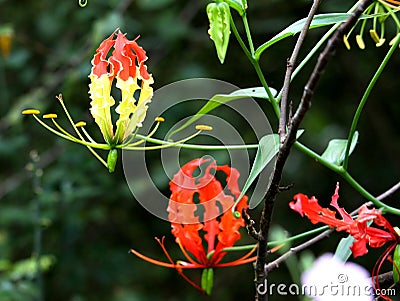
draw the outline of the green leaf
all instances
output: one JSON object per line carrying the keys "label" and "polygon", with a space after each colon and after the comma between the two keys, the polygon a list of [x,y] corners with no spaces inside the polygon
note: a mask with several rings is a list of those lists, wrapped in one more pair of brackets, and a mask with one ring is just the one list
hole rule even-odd
{"label": "green leaf", "polygon": [[[257,177],[274,157],[278,153],[280,140],[278,134],[272,134],[264,136],[260,139],[259,144],[254,162],[248,178],[245,183],[241,193],[235,203],[235,206],[245,194],[252,184]],[[254,208],[258,205],[259,201],[260,200],[251,199],[249,205],[250,210]],[[305,130],[299,130],[297,133],[298,138]]]}
{"label": "green leaf", "polygon": [[400,244],[398,244],[395,249],[394,251],[393,260],[393,279],[395,283],[398,283],[400,279]]}
{"label": "green leaf", "polygon": [[[248,97],[252,97],[265,99],[269,100],[268,94],[267,93],[264,87],[253,87],[251,88],[247,88],[238,90],[231,93],[230,95],[235,96]],[[275,96],[277,92],[275,89],[270,88],[271,93]]]}
{"label": "green leaf", "polygon": [[[169,139],[175,134],[192,124],[206,114],[220,106],[234,100],[250,97],[254,97],[268,99],[268,97],[263,87],[255,87],[253,88],[241,89],[233,92],[229,94],[217,94],[212,97],[198,112],[185,123],[181,126],[175,130],[171,132],[167,139]],[[270,88],[273,95],[276,95],[277,91]]]}
{"label": "green leaf", "polygon": [[207,268],[203,270],[201,280],[201,288],[209,295],[211,295],[211,293],[213,285],[213,275],[214,277],[213,269],[211,268]]}
{"label": "green leaf", "polygon": [[344,262],[346,262],[351,255],[352,253],[350,248],[355,240],[350,234],[348,237],[344,238],[341,239],[336,249],[334,256],[340,260]]}
{"label": "green leaf", "polygon": [[[258,60],[262,53],[268,48],[279,41],[285,38],[292,36],[301,31],[304,26],[306,22],[306,17],[292,24],[288,27],[276,35],[271,39],[260,46],[259,46],[255,52],[255,56],[257,60]],[[345,22],[351,15],[350,13],[330,13],[324,14],[315,15],[310,25],[310,29],[334,24],[339,23]],[[366,19],[376,17],[376,15],[364,15],[359,19]]]}
{"label": "green leaf", "polygon": [[215,45],[218,57],[222,65],[226,55],[230,37],[230,8],[228,4],[224,2],[219,3],[212,3],[208,4],[206,9],[210,25],[208,32]]}
{"label": "green leaf", "polygon": [[[347,145],[347,139],[334,139],[329,142],[329,143],[326,149],[322,155],[322,158],[329,162],[334,164],[339,165],[344,161],[345,157],[345,153]],[[354,151],[358,138],[359,135],[357,131],[354,134],[353,139],[351,143],[349,155]]]}
{"label": "green leaf", "polygon": [[[271,134],[265,136],[260,139],[259,144],[254,162],[248,178],[247,179],[242,190],[236,202],[237,204],[245,194],[257,177],[267,165],[275,156],[279,150],[279,135],[275,134]],[[255,204],[252,199],[249,205],[250,209],[253,209],[259,203]]]}

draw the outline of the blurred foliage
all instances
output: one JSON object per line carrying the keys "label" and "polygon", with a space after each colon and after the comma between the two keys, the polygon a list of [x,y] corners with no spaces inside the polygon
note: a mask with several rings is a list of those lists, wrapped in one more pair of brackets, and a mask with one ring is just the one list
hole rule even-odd
{"label": "blurred foliage", "polygon": [[[132,248],[156,258],[162,258],[162,251],[152,237],[165,235],[167,247],[177,259],[180,254],[169,232],[169,224],[152,216],[135,201],[126,184],[121,164],[117,164],[117,171],[112,176],[83,147],[62,141],[19,114],[22,109],[32,106],[44,111],[62,112],[54,96],[61,92],[73,115],[89,121],[88,77],[91,57],[99,42],[118,27],[131,38],[140,35],[140,43],[147,51],[149,58],[148,66],[155,79],[155,89],[179,79],[205,77],[220,79],[244,88],[259,85],[255,73],[235,41],[230,43],[224,65],[220,64],[207,32],[206,1],[160,0],[90,0],[84,9],[74,0],[54,1],[0,0],[0,34],[5,31],[9,37],[9,54],[3,48],[0,67],[0,301],[37,300],[38,294],[30,266],[33,259],[34,213],[34,198],[40,199],[43,236],[42,246],[44,277],[44,294],[46,300],[72,301],[195,300],[247,300],[254,294],[252,265],[216,270],[213,296],[204,297],[179,277],[175,271],[153,266],[129,254],[128,250]],[[321,154],[332,138],[346,138],[353,114],[365,87],[388,49],[388,44],[376,49],[372,41],[366,41],[366,50],[353,49],[349,52],[343,47],[329,66],[317,90],[312,109],[302,125],[306,130],[301,139]],[[399,111],[398,81],[399,57],[397,53],[371,95],[361,120],[359,142],[350,161],[350,169],[363,185],[374,194],[379,194],[398,181],[400,166]],[[324,205],[328,205],[338,177],[300,153],[294,150],[286,170],[284,183],[295,183],[295,188],[280,195],[273,220],[292,234],[313,227],[288,210],[287,203],[297,191],[316,196]],[[257,46],[291,23],[306,16],[310,1],[272,1],[249,1],[249,19]],[[272,47],[262,56],[262,64],[271,87],[279,89],[283,81],[286,64],[295,40],[290,38]],[[25,169],[32,149],[40,154],[39,166],[44,170],[39,194],[34,191],[31,174]],[[353,209],[362,202],[361,197],[343,183],[341,187],[341,205]],[[343,0],[333,0],[322,3],[321,12],[343,12],[353,3]],[[310,70],[310,65],[292,86],[290,98],[296,104]],[[332,251],[340,238],[339,233],[315,245],[315,254]],[[316,29],[310,33],[301,55],[304,56],[326,29]],[[284,279],[289,280],[284,266],[271,274],[272,282]],[[380,250],[373,250],[369,257],[357,260],[370,268]],[[271,124],[276,130],[277,122],[271,113]],[[258,216],[258,209],[251,212],[254,217]],[[388,203],[394,205],[396,194]],[[244,243],[253,241],[245,235]],[[185,113],[183,109],[174,116]]]}

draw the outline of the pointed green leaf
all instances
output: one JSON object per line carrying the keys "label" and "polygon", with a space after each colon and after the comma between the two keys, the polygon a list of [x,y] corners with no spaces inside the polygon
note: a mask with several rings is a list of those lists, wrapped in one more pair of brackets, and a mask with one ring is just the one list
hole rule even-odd
{"label": "pointed green leaf", "polygon": [[[345,157],[345,153],[347,145],[347,139],[334,139],[329,142],[329,143],[326,149],[322,155],[322,158],[329,162],[334,164],[339,165],[344,161]],[[354,134],[352,142],[351,143],[349,156],[354,150],[358,139],[358,133],[357,130]]]}
{"label": "pointed green leaf", "polygon": [[[169,139],[175,134],[192,124],[206,114],[220,106],[234,100],[251,97],[265,98],[269,99],[264,89],[264,92],[261,91],[262,87],[256,87],[254,88],[242,89],[235,91],[230,94],[217,94],[212,97],[198,112],[185,123],[181,126],[175,130],[171,132],[167,139]],[[270,88],[273,95],[276,95],[277,91]]]}
{"label": "pointed green leaf", "polygon": [[218,3],[212,3],[208,4],[206,9],[210,25],[208,32],[215,45],[218,57],[222,65],[225,58],[229,42],[230,36],[230,8],[228,4],[224,2]]}
{"label": "pointed green leaf", "polygon": [[[305,24],[307,18],[304,18],[292,24],[288,27],[276,35],[271,39],[263,44],[255,51],[255,56],[257,60],[265,50],[274,44],[283,39],[292,36],[301,31]],[[315,15],[310,25],[310,29],[344,22],[351,16],[351,13],[330,13],[324,14]],[[376,15],[364,15],[359,19],[366,19],[376,17]]]}
{"label": "pointed green leaf", "polygon": [[[238,90],[231,93],[230,95],[235,96],[248,97],[252,97],[265,99],[269,100],[269,98],[267,92],[266,92],[264,87],[253,87],[251,88],[247,88]],[[275,96],[277,92],[275,89],[270,88],[271,93]]]}
{"label": "pointed green leaf", "polygon": [[[245,194],[257,177],[274,157],[278,153],[280,140],[278,134],[272,134],[264,136],[260,139],[259,144],[255,158],[249,176],[246,181],[243,188],[241,193],[235,203],[235,206]],[[249,208],[252,209],[256,207],[259,204],[259,200],[251,199],[249,204]],[[296,137],[298,137],[305,131],[303,130],[299,130]]]}
{"label": "pointed green leaf", "polygon": [[[254,162],[248,178],[247,179],[242,190],[236,202],[237,204],[245,194],[252,184],[257,177],[267,165],[274,157],[277,153],[279,149],[279,135],[275,134],[271,134],[265,136],[260,139],[259,144]],[[254,205],[254,201],[249,204],[250,209],[253,209],[258,203]]]}
{"label": "pointed green leaf", "polygon": [[355,240],[350,234],[348,237],[344,238],[341,239],[336,249],[334,256],[340,260],[344,262],[346,262],[349,258],[351,256],[352,252],[350,248]]}

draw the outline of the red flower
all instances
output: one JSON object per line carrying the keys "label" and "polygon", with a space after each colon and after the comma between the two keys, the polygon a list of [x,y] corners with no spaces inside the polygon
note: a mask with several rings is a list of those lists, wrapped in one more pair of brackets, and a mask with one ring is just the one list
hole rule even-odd
{"label": "red flower", "polygon": [[[226,165],[218,166],[211,159],[195,159],[182,167],[170,183],[172,193],[168,207],[169,219],[175,239],[187,261],[180,261],[174,262],[164,247],[164,240],[157,239],[168,259],[169,263],[162,262],[152,259],[133,250],[130,252],[145,260],[158,265],[176,269],[187,281],[200,290],[205,291],[184,275],[181,269],[194,268],[208,269],[218,267],[234,266],[254,261],[255,257],[249,258],[254,249],[242,257],[231,262],[220,262],[226,254],[225,248],[231,247],[242,237],[238,230],[245,225],[243,219],[234,216],[231,209],[240,193],[238,185],[239,171]],[[245,195],[238,204],[236,209],[240,212],[247,207],[247,199]],[[216,177],[216,173],[226,176],[226,188]],[[200,175],[196,177],[195,175],[200,170]]]}
{"label": "red flower", "polygon": [[[106,142],[113,146],[124,141],[130,135],[134,132],[136,128],[141,127],[147,111],[147,106],[151,101],[153,90],[151,86],[153,83],[153,78],[148,72],[145,63],[147,59],[146,51],[137,44],[136,40],[128,40],[125,35],[121,31],[117,30],[101,43],[91,61],[92,67],[89,77],[91,81],[89,88],[89,93],[92,100],[90,112],[98,125]],[[111,94],[113,81],[116,80],[116,86],[121,92],[121,98],[118,105],[115,109],[119,117],[116,123],[117,128],[114,133],[114,126],[112,120],[111,107],[115,105],[115,100]],[[112,47],[114,49],[110,55]]]}
{"label": "red flower", "polygon": [[[387,259],[396,246],[400,241],[400,237],[386,218],[382,217],[382,212],[374,208],[370,209],[364,204],[359,210],[357,218],[353,220],[353,218],[346,212],[344,208],[339,207],[338,202],[339,194],[338,196],[339,185],[338,183],[330,205],[334,207],[341,217],[341,219],[336,218],[336,212],[322,207],[318,204],[318,200],[314,197],[309,198],[303,194],[296,194],[293,201],[289,203],[290,208],[294,210],[303,216],[306,215],[313,224],[320,222],[335,228],[336,231],[345,231],[351,235],[355,240],[351,248],[354,257],[362,256],[368,253],[367,245],[373,248],[378,248],[384,245],[385,243],[390,242],[389,246],[381,256],[374,267],[372,274],[374,276],[378,275],[383,262]],[[366,223],[373,221],[370,226]],[[379,288],[378,281],[375,285]]]}

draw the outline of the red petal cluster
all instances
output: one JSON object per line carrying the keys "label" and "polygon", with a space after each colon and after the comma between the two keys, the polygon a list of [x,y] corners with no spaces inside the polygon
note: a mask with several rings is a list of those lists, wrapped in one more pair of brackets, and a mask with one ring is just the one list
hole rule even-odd
{"label": "red petal cluster", "polygon": [[[243,219],[235,217],[230,209],[240,194],[238,185],[239,171],[226,165],[218,167],[215,162],[209,159],[196,159],[183,166],[170,183],[170,188],[172,193],[168,207],[169,217],[172,228],[172,233],[176,238],[176,242],[193,256],[198,263],[208,267],[212,267],[219,263],[225,254],[222,250],[227,247],[231,247],[241,236],[238,230],[244,225]],[[247,208],[247,199],[245,195],[236,207],[240,213],[243,208]],[[215,177],[217,172],[225,177],[226,187]],[[194,174],[200,174],[197,178]]]}
{"label": "red petal cluster", "polygon": [[[306,215],[313,224],[320,222],[330,226],[336,228],[336,231],[345,231],[351,235],[355,240],[351,248],[354,257],[365,255],[368,251],[367,244],[374,249],[382,246],[387,242],[393,242],[395,245],[400,242],[400,238],[387,219],[383,217],[381,211],[373,208],[369,209],[365,204],[359,209],[357,218],[353,220],[351,216],[342,208],[337,204],[339,185],[337,186],[330,205],[334,207],[341,217],[341,219],[336,218],[336,212],[322,207],[318,204],[318,200],[314,197],[309,198],[303,194],[298,194],[294,196],[294,201],[289,203],[290,208],[294,210],[303,216]],[[372,221],[375,226],[368,226],[367,223]]]}
{"label": "red petal cluster", "polygon": [[[147,81],[150,77],[147,68],[144,64],[147,59],[145,50],[136,43],[136,39],[132,41],[128,40],[119,30],[110,35],[110,36],[101,43],[92,60],[92,73],[98,77],[102,75],[107,74],[112,81],[116,76],[125,81],[130,77],[134,78],[138,77]],[[108,55],[112,46],[114,49],[110,57]]]}

